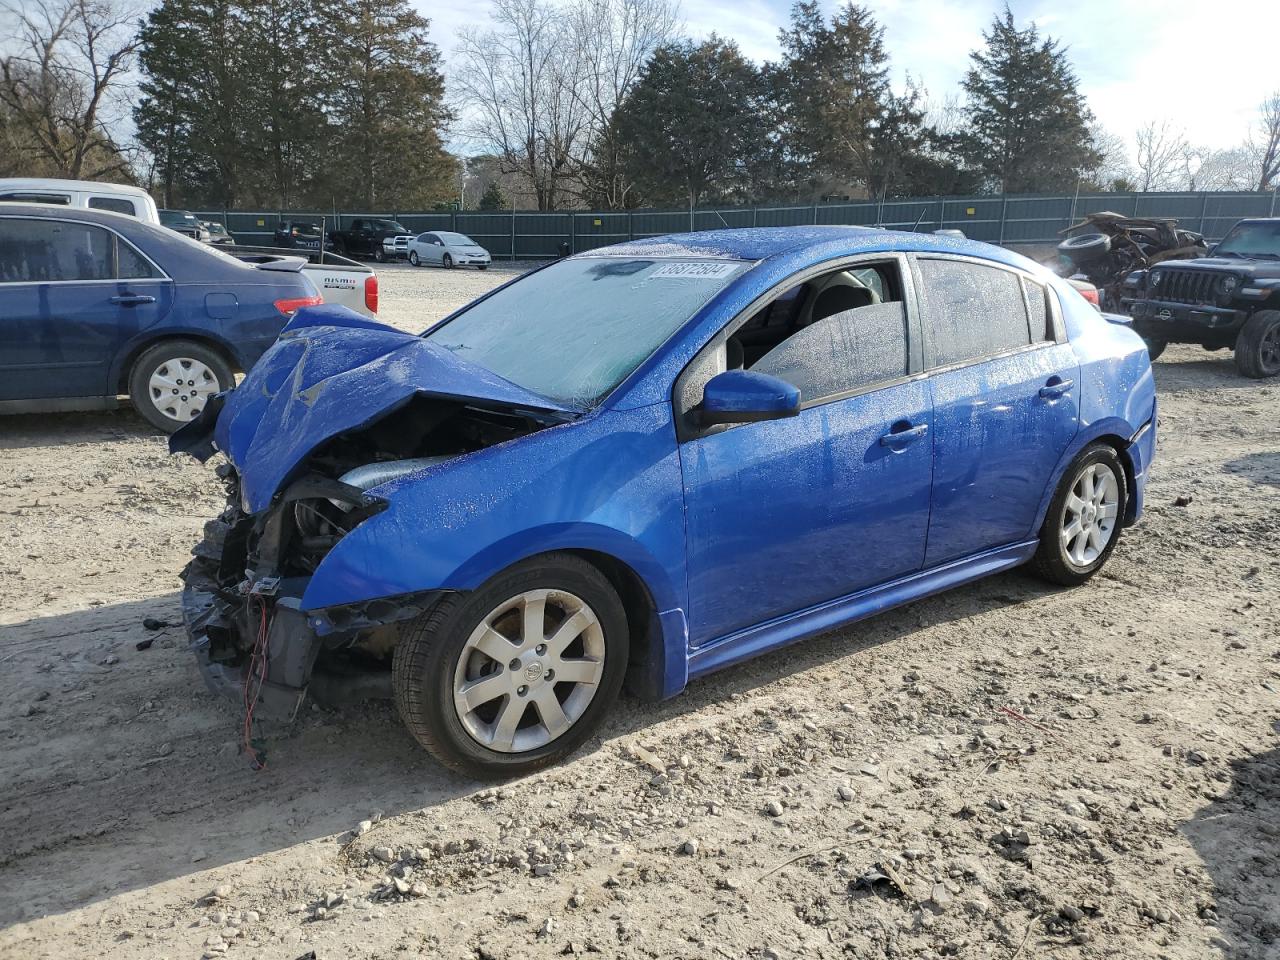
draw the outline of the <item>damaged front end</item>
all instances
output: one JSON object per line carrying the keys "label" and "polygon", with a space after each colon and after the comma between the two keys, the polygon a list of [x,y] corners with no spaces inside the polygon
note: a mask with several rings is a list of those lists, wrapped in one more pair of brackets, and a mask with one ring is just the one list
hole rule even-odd
{"label": "damaged front end", "polygon": [[367,321],[342,308],[304,309],[237,389],[214,399],[198,419],[172,436],[171,451],[190,453],[203,461],[220,451],[228,459],[215,470],[227,489],[227,507],[205,526],[204,537],[182,575],[184,621],[208,688],[279,716],[293,717],[307,695],[327,704],[390,695],[390,665],[399,623],[426,612],[442,591],[386,597],[370,586],[367,599],[339,607],[305,609],[303,597],[333,546],[360,524],[387,507],[384,488],[410,475],[428,473],[453,459],[563,421],[572,413],[464,362],[418,338]]}

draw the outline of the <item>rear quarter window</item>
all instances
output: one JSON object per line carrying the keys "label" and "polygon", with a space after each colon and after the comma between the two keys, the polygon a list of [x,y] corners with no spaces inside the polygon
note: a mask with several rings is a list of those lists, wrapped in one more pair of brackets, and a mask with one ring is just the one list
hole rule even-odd
{"label": "rear quarter window", "polygon": [[137,211],[133,201],[118,197],[95,197],[89,197],[88,204],[90,208],[136,216]]}

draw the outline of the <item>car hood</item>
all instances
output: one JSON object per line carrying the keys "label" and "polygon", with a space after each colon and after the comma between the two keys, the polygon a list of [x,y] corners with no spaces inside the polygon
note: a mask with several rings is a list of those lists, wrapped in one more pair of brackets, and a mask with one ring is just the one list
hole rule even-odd
{"label": "car hood", "polygon": [[298,472],[306,457],[321,444],[343,433],[363,429],[420,395],[461,401],[485,408],[518,411],[543,419],[563,421],[581,412],[531,392],[420,337],[366,319],[346,308],[337,305],[302,308],[237,388],[212,400],[200,417],[173,435],[169,448],[205,459],[216,449],[224,453],[240,473],[243,507],[251,514],[266,508],[277,491]]}

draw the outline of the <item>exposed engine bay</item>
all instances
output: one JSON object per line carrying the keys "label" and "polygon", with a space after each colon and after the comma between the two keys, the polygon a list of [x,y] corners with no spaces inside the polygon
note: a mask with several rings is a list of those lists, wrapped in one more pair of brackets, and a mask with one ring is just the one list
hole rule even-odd
{"label": "exposed engine bay", "polygon": [[205,536],[182,575],[184,616],[207,684],[216,692],[245,699],[247,711],[258,701],[273,714],[292,716],[308,691],[318,700],[331,703],[390,695],[390,656],[398,637],[395,624],[426,611],[438,594],[379,598],[358,605],[303,612],[301,602],[307,583],[334,545],[363,521],[384,509],[387,501],[367,492],[392,480],[541,429],[548,422],[520,413],[478,408],[459,401],[419,395],[366,427],[330,438],[301,461],[267,508],[251,515],[244,510],[240,473],[227,461],[215,468],[227,491],[227,508],[205,526]]}

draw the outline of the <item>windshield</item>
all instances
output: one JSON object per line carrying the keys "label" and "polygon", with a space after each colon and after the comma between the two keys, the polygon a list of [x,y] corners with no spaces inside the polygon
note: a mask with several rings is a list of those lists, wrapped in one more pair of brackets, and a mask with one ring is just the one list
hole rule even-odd
{"label": "windshield", "polygon": [[199,226],[197,218],[192,213],[181,211],[160,211],[160,217],[161,223],[167,226]]}
{"label": "windshield", "polygon": [[591,405],[616,387],[704,304],[751,265],[745,262],[586,257],[564,260],[529,275],[470,307],[450,322],[425,334],[427,339],[537,394],[573,405]]}
{"label": "windshield", "polygon": [[373,220],[370,227],[377,230],[390,231],[401,234],[405,234],[410,233],[402,225],[397,222],[389,220]]}
{"label": "windshield", "polygon": [[462,234],[450,232],[441,232],[437,234],[446,244],[473,246],[477,245],[474,240],[467,236]]}
{"label": "windshield", "polygon": [[1231,255],[1250,257],[1280,258],[1280,220],[1266,222],[1241,223],[1232,228],[1214,251],[1214,255]]}

